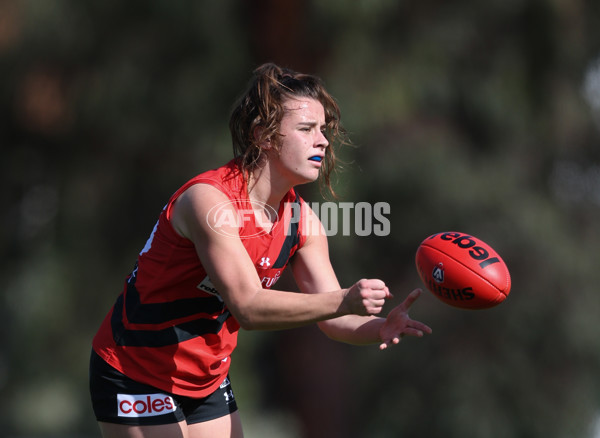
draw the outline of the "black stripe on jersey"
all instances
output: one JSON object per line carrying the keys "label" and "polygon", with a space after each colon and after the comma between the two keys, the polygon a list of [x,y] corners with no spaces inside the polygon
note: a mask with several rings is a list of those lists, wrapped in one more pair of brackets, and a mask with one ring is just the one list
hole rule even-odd
{"label": "black stripe on jersey", "polygon": [[135,324],[162,324],[177,319],[188,317],[200,312],[208,314],[214,314],[222,311],[224,307],[224,303],[215,296],[207,297],[198,297],[176,300],[171,302],[157,303],[141,303],[140,296],[135,285],[135,278],[128,283],[125,304],[126,314],[128,322]]}
{"label": "black stripe on jersey", "polygon": [[[224,322],[230,315],[230,311],[224,309],[224,305],[217,297],[184,299],[168,303],[160,303],[142,304],[134,280],[127,287],[126,298],[122,293],[118,298],[113,311],[111,322],[114,341],[120,346],[153,347],[161,347],[175,344],[207,334],[215,334],[220,331]],[[129,322],[137,324],[159,324],[179,318],[193,315],[200,310],[204,313],[214,314],[218,312],[223,312],[215,319],[200,318],[158,330],[152,330],[151,326],[146,330],[135,330],[127,329],[123,323],[123,314],[124,308]]]}
{"label": "black stripe on jersey", "polygon": [[[300,236],[299,235],[299,218],[291,218],[296,220],[291,220],[287,234],[279,254],[273,265],[273,269],[282,268],[286,266],[291,256],[292,251],[299,243]],[[296,192],[296,197],[294,202],[295,206],[293,207],[292,212],[301,215],[301,207],[299,195]]]}

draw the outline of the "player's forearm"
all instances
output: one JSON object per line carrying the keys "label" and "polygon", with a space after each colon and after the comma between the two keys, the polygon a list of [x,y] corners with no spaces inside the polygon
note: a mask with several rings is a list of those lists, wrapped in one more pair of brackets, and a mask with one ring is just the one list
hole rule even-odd
{"label": "player's forearm", "polygon": [[348,313],[343,304],[345,291],[341,290],[311,295],[264,289],[259,291],[244,303],[237,303],[233,312],[241,327],[247,330],[276,330],[297,327],[342,316]]}
{"label": "player's forearm", "polygon": [[346,315],[338,318],[319,323],[320,329],[330,338],[337,341],[355,345],[367,345],[376,344],[381,342],[380,329],[385,320],[384,318],[373,316]]}

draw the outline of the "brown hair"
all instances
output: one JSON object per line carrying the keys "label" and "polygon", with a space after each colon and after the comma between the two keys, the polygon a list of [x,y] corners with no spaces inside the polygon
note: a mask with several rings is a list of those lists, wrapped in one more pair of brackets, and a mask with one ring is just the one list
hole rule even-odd
{"label": "brown hair", "polygon": [[[325,134],[330,144],[326,149],[320,175],[320,183],[335,196],[330,179],[336,165],[334,145],[348,144],[346,133],[340,122],[340,109],[332,96],[326,91],[320,77],[299,73],[267,62],[256,69],[246,91],[237,102],[231,114],[229,125],[232,138],[234,154],[245,177],[261,163],[264,152],[259,144],[269,138],[278,139],[280,123],[284,115],[283,100],[295,97],[308,97],[319,101],[324,106],[326,129]],[[256,127],[262,127],[260,138],[255,138]],[[275,148],[280,142],[275,141]]]}

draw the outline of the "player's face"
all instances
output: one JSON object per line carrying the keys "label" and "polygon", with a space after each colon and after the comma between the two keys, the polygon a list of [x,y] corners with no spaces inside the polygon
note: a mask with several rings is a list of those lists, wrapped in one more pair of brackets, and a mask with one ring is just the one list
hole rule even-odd
{"label": "player's face", "polygon": [[319,101],[309,98],[295,98],[284,101],[285,113],[280,126],[280,143],[279,152],[274,151],[271,157],[272,163],[282,178],[292,186],[314,181],[318,178],[320,169],[325,155],[325,150],[329,143],[324,134],[325,126],[325,114],[323,106]]}

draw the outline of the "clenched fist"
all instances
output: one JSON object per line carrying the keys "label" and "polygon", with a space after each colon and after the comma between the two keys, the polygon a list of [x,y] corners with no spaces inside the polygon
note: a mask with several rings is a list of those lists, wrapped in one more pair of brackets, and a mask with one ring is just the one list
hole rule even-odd
{"label": "clenched fist", "polygon": [[388,288],[383,281],[376,279],[361,279],[346,291],[343,303],[349,314],[364,315],[375,315],[380,313],[385,303],[385,300],[392,297]]}

